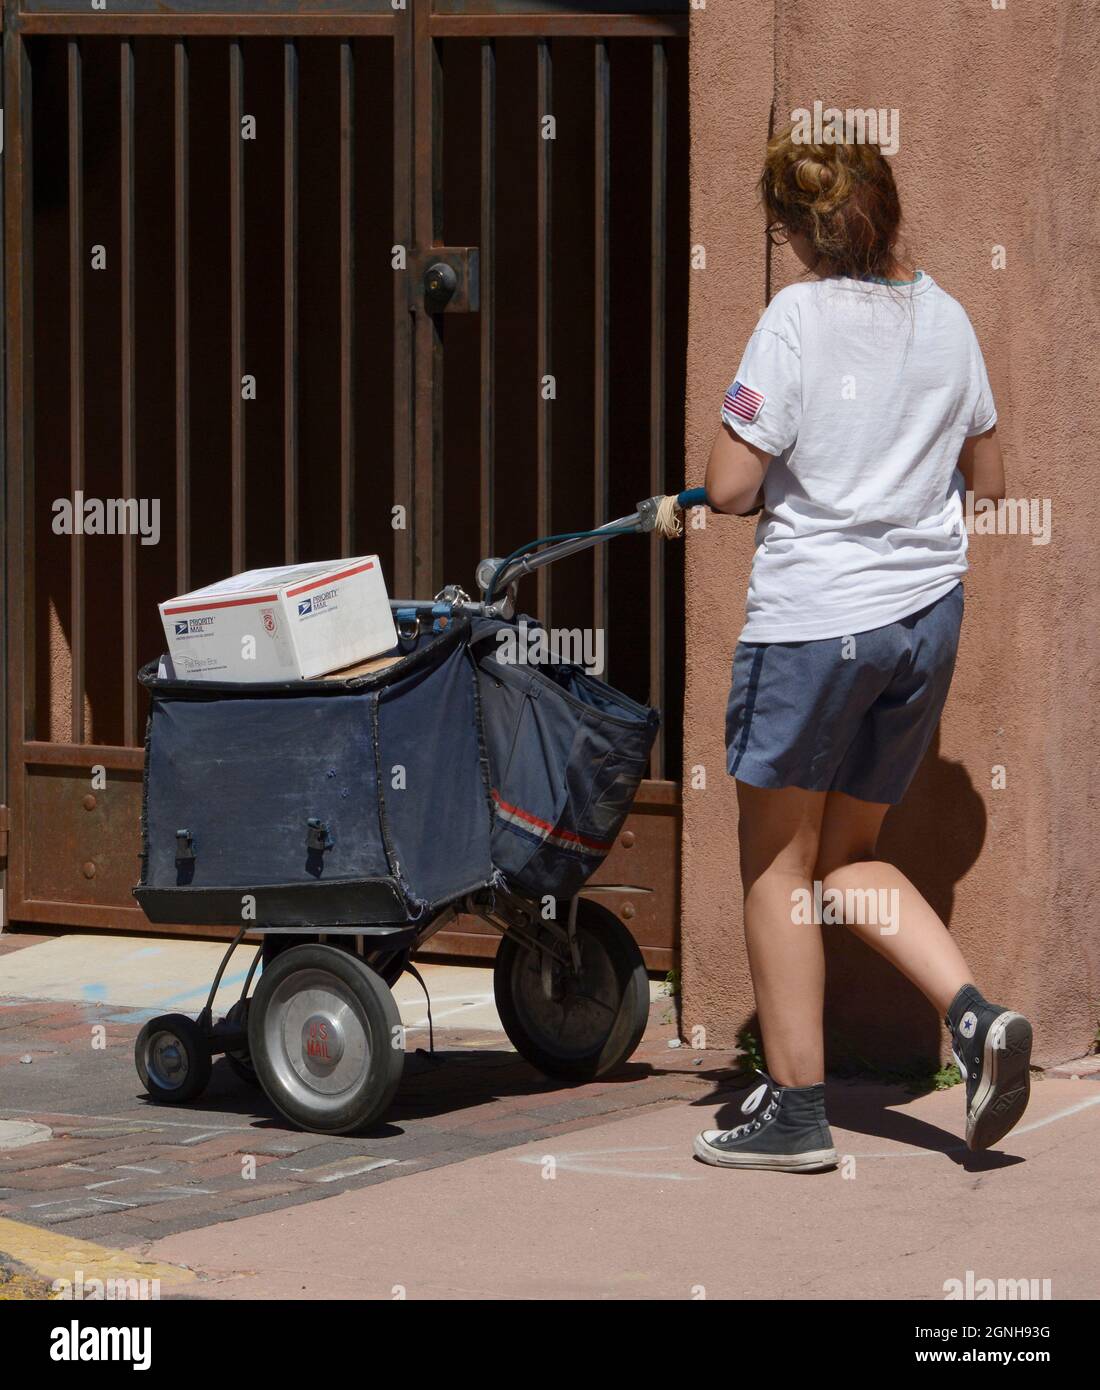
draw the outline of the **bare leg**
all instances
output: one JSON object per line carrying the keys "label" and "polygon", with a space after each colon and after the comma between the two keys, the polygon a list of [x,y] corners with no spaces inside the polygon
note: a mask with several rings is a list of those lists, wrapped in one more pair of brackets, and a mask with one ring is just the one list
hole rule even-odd
{"label": "bare leg", "polygon": [[838,792],[829,792],[822,820],[816,876],[823,886],[823,893],[869,890],[896,895],[899,910],[896,931],[884,932],[881,920],[859,921],[854,913],[845,918],[847,928],[888,959],[928,998],[942,1016],[962,985],[975,982],[963,956],[944,924],[911,882],[894,866],[875,858],[876,843],[888,805],[862,801]]}
{"label": "bare leg", "polygon": [[738,781],[739,835],[746,943],[769,1072],[780,1085],[799,1087],[824,1081],[824,1056],[822,1026],[825,971],[821,927],[795,920],[796,893],[810,892],[826,795],[796,788],[760,789]]}

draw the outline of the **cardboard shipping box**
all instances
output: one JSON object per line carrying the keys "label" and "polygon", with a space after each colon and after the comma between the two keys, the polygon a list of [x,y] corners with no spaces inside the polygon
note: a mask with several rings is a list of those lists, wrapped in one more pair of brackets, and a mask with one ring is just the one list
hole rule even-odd
{"label": "cardboard shipping box", "polygon": [[313,678],[365,660],[393,648],[398,641],[380,562],[377,556],[316,562],[249,571],[159,604],[173,670],[178,679],[247,682]]}

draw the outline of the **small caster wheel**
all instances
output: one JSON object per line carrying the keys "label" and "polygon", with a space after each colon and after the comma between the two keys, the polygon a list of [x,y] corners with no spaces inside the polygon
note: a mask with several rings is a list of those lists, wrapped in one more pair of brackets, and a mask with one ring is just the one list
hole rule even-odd
{"label": "small caster wheel", "polygon": [[[229,1067],[240,1080],[257,1089],[262,1089],[259,1078],[252,1063],[250,1054],[247,1048],[235,1051],[226,1051],[224,1055]],[[248,1016],[251,999],[243,999],[234,1003],[225,1016],[227,1022],[243,1028],[247,1031]]]}
{"label": "small caster wheel", "polygon": [[208,1043],[199,1024],[185,1015],[173,1014],[155,1017],[144,1025],[135,1044],[135,1062],[139,1077],[151,1098],[159,1103],[180,1104],[196,1099],[204,1090],[211,1075],[211,1056]]}

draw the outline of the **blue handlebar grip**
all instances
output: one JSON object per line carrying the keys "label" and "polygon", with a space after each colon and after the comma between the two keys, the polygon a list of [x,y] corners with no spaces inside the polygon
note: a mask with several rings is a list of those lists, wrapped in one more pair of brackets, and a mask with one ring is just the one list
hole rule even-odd
{"label": "blue handlebar grip", "polygon": [[682,510],[690,507],[707,505],[707,495],[704,487],[688,488],[677,495],[677,503]]}

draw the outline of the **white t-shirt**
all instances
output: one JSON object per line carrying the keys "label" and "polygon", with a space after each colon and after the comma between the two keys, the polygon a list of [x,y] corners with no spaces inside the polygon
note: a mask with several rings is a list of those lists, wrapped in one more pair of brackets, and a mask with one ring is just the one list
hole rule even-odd
{"label": "white t-shirt", "polygon": [[742,641],[788,642],[841,636],[883,626],[918,611],[950,591],[967,569],[961,476],[955,467],[965,438],[988,430],[997,418],[983,358],[972,326],[962,306],[922,271],[912,284],[900,286],[840,277],[794,284],[776,294],[756,326],[724,403],[722,418],[739,436],[774,456],[767,469]]}

